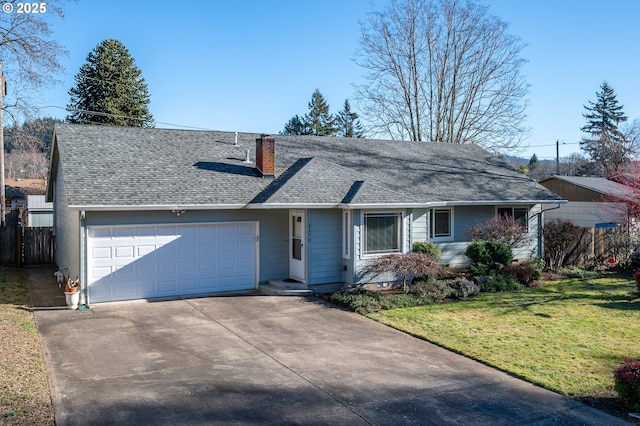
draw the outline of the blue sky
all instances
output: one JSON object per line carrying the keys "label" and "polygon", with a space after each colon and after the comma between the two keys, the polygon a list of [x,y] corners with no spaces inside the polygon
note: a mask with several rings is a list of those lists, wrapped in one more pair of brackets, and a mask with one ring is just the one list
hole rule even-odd
{"label": "blue sky", "polygon": [[[63,83],[42,93],[41,105],[65,107],[69,100],[68,91],[74,84],[74,77],[92,49],[105,38],[116,38],[126,45],[146,79],[151,97],[150,109],[158,127],[175,127],[271,133],[276,135],[293,115],[306,113],[311,94],[317,87],[328,101],[333,112],[338,112],[346,99],[353,97],[353,84],[360,82],[364,72],[352,60],[359,43],[360,22],[365,22],[370,9],[382,10],[387,4],[383,0],[304,0],[169,1],[165,0],[81,0],[67,5],[65,19],[53,21],[54,37],[71,53],[63,62],[67,71],[61,78]],[[540,158],[555,158],[555,141],[560,140],[560,157],[579,151],[580,129],[584,124],[583,105],[595,100],[596,92],[605,80],[613,87],[630,120],[640,119],[640,2],[633,0],[486,0],[491,12],[510,24],[510,33],[521,38],[527,46],[522,55],[528,62],[523,71],[530,86],[526,125],[532,129],[522,156],[528,158],[534,153]],[[63,118],[67,113],[59,108],[45,108],[43,114]]]}

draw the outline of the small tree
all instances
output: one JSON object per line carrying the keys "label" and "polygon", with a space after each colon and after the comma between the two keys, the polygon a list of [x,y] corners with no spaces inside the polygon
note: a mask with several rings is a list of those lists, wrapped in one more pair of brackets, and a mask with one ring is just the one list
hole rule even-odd
{"label": "small tree", "polygon": [[471,227],[467,231],[467,235],[471,240],[488,241],[494,240],[504,243],[513,249],[522,246],[527,243],[529,239],[527,231],[520,221],[511,216],[503,215],[497,215]]}
{"label": "small tree", "polygon": [[438,267],[438,262],[433,257],[421,252],[410,252],[412,253],[392,254],[376,258],[371,265],[371,271],[380,273],[382,272],[391,273],[398,277],[402,277],[402,283],[403,291],[407,292],[412,279],[417,276],[428,276],[437,273]]}
{"label": "small tree", "polygon": [[561,219],[556,219],[545,224],[543,230],[543,236],[546,262],[550,269],[555,271],[562,267],[569,250],[579,236],[580,228],[575,225],[570,221]]}

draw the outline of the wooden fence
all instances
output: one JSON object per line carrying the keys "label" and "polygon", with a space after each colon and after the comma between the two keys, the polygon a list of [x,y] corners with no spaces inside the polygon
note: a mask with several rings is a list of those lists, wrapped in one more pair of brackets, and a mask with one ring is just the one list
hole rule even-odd
{"label": "wooden fence", "polygon": [[619,246],[616,242],[621,236],[620,232],[626,232],[618,228],[581,228],[580,234],[569,251],[564,263],[566,265],[584,266],[589,262],[595,261],[600,263],[609,259],[617,259]]}
{"label": "wooden fence", "polygon": [[16,265],[20,266],[25,265],[54,264],[54,241],[52,227],[6,227],[0,229],[0,265]]}

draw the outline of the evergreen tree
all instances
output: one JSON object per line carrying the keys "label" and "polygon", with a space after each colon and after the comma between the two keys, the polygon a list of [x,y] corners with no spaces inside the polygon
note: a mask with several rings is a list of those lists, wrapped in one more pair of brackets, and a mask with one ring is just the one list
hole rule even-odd
{"label": "evergreen tree", "polygon": [[285,125],[284,130],[279,133],[282,135],[306,135],[310,134],[303,117],[296,115],[290,119]]}
{"label": "evergreen tree", "polygon": [[304,120],[309,131],[309,134],[317,136],[335,136],[337,131],[335,124],[335,119],[329,111],[329,106],[325,99],[317,88],[313,93],[311,101],[308,103],[309,113],[305,114]]}
{"label": "evergreen tree", "polygon": [[153,118],[148,108],[150,101],[147,85],[140,70],[124,44],[114,39],[108,39],[98,44],[96,48],[87,56],[87,61],[80,69],[75,77],[76,85],[69,92],[71,100],[67,107],[72,111],[67,120],[72,123],[95,123],[139,127],[153,127]]}
{"label": "evergreen tree", "polygon": [[588,120],[586,125],[581,128],[583,132],[588,133],[591,137],[584,138],[580,143],[581,148],[587,153],[591,160],[601,167],[601,173],[608,176],[615,170],[628,163],[630,154],[625,136],[618,128],[619,123],[626,121],[628,117],[623,114],[623,106],[619,105],[614,91],[605,81],[601,86],[601,91],[596,93],[597,98],[596,102],[589,101],[590,106],[583,106],[588,111],[582,115]]}
{"label": "evergreen tree", "polygon": [[344,107],[342,111],[337,114],[336,123],[338,130],[338,136],[353,138],[354,137],[359,138],[363,137],[363,133],[358,114],[352,111],[348,100],[345,100]]}
{"label": "evergreen tree", "polygon": [[535,169],[538,165],[538,159],[535,153],[534,153],[531,158],[529,162],[528,169],[531,170]]}

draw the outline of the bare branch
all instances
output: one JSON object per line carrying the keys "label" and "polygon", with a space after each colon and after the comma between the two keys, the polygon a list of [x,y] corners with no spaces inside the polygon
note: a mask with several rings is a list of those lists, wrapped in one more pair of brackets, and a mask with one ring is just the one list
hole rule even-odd
{"label": "bare branch", "polygon": [[487,8],[467,1],[449,0],[393,0],[385,13],[371,13],[367,25],[362,27],[361,48],[356,55],[356,62],[368,71],[365,84],[356,86],[358,105],[370,127],[370,133],[393,138],[458,143],[476,143],[495,152],[513,151],[518,148],[526,130],[523,126],[526,95],[528,88],[521,70],[525,62],[519,55],[524,46],[519,39],[507,34],[507,24],[496,17],[488,15]]}

